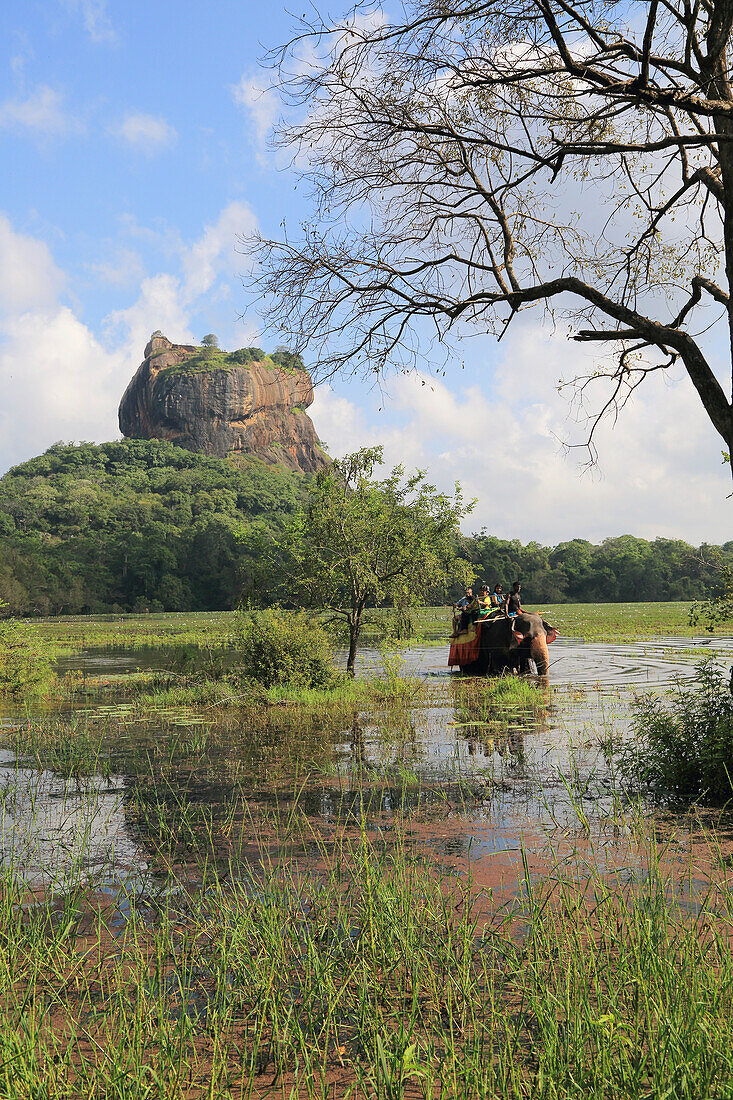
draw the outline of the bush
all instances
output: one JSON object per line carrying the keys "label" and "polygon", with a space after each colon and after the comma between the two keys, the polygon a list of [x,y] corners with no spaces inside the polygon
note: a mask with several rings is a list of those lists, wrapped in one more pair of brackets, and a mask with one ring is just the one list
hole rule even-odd
{"label": "bush", "polygon": [[274,610],[239,612],[236,623],[236,638],[242,661],[242,670],[245,675],[267,688],[278,685],[287,685],[302,688],[318,688],[331,686],[335,677],[333,666],[333,645],[321,623],[305,613]]}
{"label": "bush", "polygon": [[633,724],[637,743],[624,749],[619,758],[620,771],[642,788],[646,788],[654,795],[680,802],[721,803],[733,798],[733,701],[727,673],[710,658],[698,664],[696,683],[678,682],[666,701],[652,695],[640,697],[633,706]]}
{"label": "bush", "polygon": [[9,696],[18,699],[28,695],[37,695],[50,685],[53,678],[53,673],[50,662],[45,655],[42,642],[37,632],[31,627],[11,619],[0,622],[0,697]]}

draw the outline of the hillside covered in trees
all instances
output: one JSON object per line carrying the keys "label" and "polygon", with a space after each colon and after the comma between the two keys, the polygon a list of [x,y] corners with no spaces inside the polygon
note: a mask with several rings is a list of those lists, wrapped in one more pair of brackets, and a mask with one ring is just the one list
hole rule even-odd
{"label": "hillside covered in trees", "polygon": [[235,606],[248,586],[248,569],[259,542],[277,531],[302,501],[303,476],[277,465],[269,466],[254,459],[244,463],[201,455],[162,441],[125,440],[106,444],[55,445],[44,454],[10,470],[0,481],[0,598],[18,615],[94,613],[118,610],[192,610],[225,609]]}
{"label": "hillside covered in trees", "polygon": [[[233,608],[243,597],[267,604],[282,571],[276,557],[265,551],[303,501],[308,477],[279,466],[206,457],[161,441],[126,440],[104,444],[55,445],[44,454],[9,471],[0,481],[0,598],[12,613],[22,616],[152,610],[156,611],[215,610]],[[506,584],[520,578],[528,603],[692,600],[717,577],[706,563],[714,556],[715,548],[666,539],[647,541],[627,535],[606,540],[598,546],[577,538],[552,548],[499,539],[484,532],[461,539],[459,550],[481,580]],[[455,592],[426,592],[428,604],[453,600]],[[724,559],[733,565],[733,541],[719,549]]]}

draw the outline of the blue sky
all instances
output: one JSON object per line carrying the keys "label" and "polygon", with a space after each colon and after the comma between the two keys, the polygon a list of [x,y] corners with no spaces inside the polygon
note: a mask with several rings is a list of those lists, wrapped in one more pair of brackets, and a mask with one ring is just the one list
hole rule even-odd
{"label": "blue sky", "polygon": [[[148,333],[159,327],[173,340],[194,340],[213,330],[227,348],[261,342],[256,314],[244,316],[246,263],[237,250],[237,236],[255,227],[275,236],[283,219],[294,225],[309,209],[293,172],[279,167],[266,145],[266,134],[279,109],[258,62],[266,48],[286,40],[293,26],[284,6],[241,0],[188,0],[184,5],[158,0],[4,0],[0,44],[0,142],[4,172],[0,201],[0,473],[59,440],[116,438],[116,404],[140,361]],[[497,535],[551,543],[579,535],[595,540],[625,532],[719,542],[732,536],[729,474],[720,465],[720,446],[685,379],[654,380],[615,426],[608,425],[600,440],[600,471],[581,477],[578,453],[564,453],[560,441],[580,438],[555,384],[569,363],[592,354],[544,328],[539,313],[517,327],[500,346],[484,338],[464,342],[444,378],[433,380],[429,372],[393,379],[384,395],[348,379],[318,391],[312,413],[317,429],[334,456],[364,444],[383,443],[388,461],[427,468],[436,484],[448,489],[457,477],[479,502],[469,528],[485,526]]]}

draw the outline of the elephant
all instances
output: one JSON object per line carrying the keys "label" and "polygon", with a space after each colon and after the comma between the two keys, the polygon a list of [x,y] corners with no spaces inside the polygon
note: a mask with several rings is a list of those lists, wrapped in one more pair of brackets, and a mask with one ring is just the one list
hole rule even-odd
{"label": "elephant", "polygon": [[557,637],[557,631],[537,613],[523,612],[512,619],[502,616],[482,621],[476,646],[469,662],[464,664],[451,653],[450,663],[458,663],[462,672],[472,675],[500,674],[507,670],[522,672],[530,671],[530,660],[534,661],[539,675],[547,675],[549,662],[547,646]]}

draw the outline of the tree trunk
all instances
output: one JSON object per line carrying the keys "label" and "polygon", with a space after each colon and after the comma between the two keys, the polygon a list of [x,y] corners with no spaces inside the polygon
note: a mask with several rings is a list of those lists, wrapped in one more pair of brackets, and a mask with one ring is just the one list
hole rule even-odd
{"label": "tree trunk", "polygon": [[349,651],[346,670],[349,677],[354,678],[355,674],[355,664],[356,654],[361,625],[362,609],[359,609],[350,617],[349,622],[350,639],[349,640]]}
{"label": "tree trunk", "polygon": [[[723,229],[726,274],[729,298],[727,307],[729,334],[729,345],[731,352],[731,401],[728,408],[728,433],[722,432],[729,448],[733,447],[733,149],[730,142],[733,137],[733,126],[728,118],[715,119],[715,129],[722,139],[719,145],[718,154],[721,182],[724,194],[721,213]],[[717,58],[712,74],[711,85],[721,100],[730,103],[733,99],[728,73],[729,42],[733,23],[733,5],[730,0],[717,0],[709,25],[707,46],[709,50]],[[730,470],[733,475],[733,463]]]}

